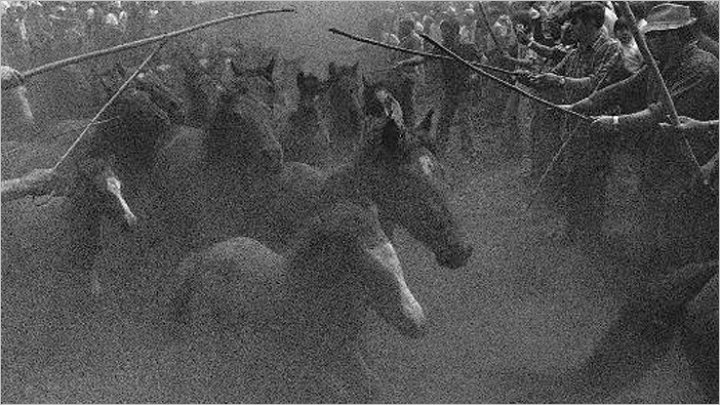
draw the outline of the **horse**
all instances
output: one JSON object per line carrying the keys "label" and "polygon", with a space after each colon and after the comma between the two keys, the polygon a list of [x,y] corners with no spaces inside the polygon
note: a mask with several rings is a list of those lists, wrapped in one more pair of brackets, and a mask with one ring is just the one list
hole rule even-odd
{"label": "horse", "polygon": [[[631,384],[637,381],[672,349],[673,345],[678,344],[685,353],[692,369],[703,386],[709,402],[717,396],[717,282],[718,266],[717,262],[687,265],[637,288],[630,299],[620,309],[616,317],[591,353],[580,365],[555,376],[535,376],[535,380],[545,387],[529,401],[538,403],[567,402],[609,402]],[[698,296],[708,292],[704,302],[698,302]],[[696,346],[698,341],[703,342],[706,346]]]}
{"label": "horse", "polygon": [[[300,227],[303,220],[312,216],[318,205],[325,201],[353,195],[364,195],[379,206],[381,219],[390,236],[392,224],[397,223],[406,228],[412,236],[430,248],[441,266],[452,268],[462,267],[472,254],[472,248],[464,243],[457,221],[448,206],[445,188],[440,177],[441,167],[433,155],[429,134],[433,113],[432,109],[412,131],[408,130],[397,113],[399,106],[384,88],[377,86],[365,86],[364,97],[367,101],[364,108],[370,116],[374,129],[365,134],[362,145],[351,161],[344,165],[326,172],[304,164],[290,162],[285,165],[285,173],[282,188],[275,203],[278,217],[275,222],[277,238],[281,241]],[[384,106],[391,99],[396,107],[388,109]]]}
{"label": "horse", "polygon": [[157,186],[162,190],[161,215],[167,216],[171,234],[192,245],[204,243],[222,236],[234,236],[250,222],[258,225],[253,228],[262,227],[262,219],[266,214],[266,200],[275,188],[273,180],[282,170],[284,161],[281,147],[275,136],[272,120],[272,110],[263,100],[263,95],[256,96],[251,83],[266,80],[245,76],[229,63],[231,73],[241,75],[227,78],[223,89],[217,97],[217,106],[213,109],[211,121],[202,129],[175,126],[173,139],[160,151],[154,170]]}
{"label": "horse", "polygon": [[[180,283],[173,301],[173,318],[182,331],[195,330],[195,336],[211,333],[218,328],[231,331],[231,335],[219,335],[229,344],[241,344],[243,352],[253,354],[264,353],[269,356],[259,361],[242,361],[248,365],[270,362],[275,368],[262,377],[264,387],[259,395],[246,385],[244,391],[255,402],[367,402],[375,399],[372,375],[361,354],[361,332],[367,311],[371,308],[404,336],[419,338],[425,334],[425,317],[422,309],[405,282],[400,262],[392,245],[382,231],[376,209],[366,202],[342,201],[328,206],[316,213],[297,234],[288,253],[281,256],[254,239],[236,238],[219,243],[184,260],[178,269]],[[246,339],[232,334],[252,334],[259,347],[249,346]]]}
{"label": "horse", "polygon": [[329,140],[322,136],[318,106],[318,99],[323,91],[323,83],[314,75],[301,72],[296,75],[297,86],[299,93],[298,107],[289,116],[286,130],[282,132],[281,142],[286,160],[320,166],[325,162]]}
{"label": "horse", "polygon": [[205,65],[188,49],[180,58],[180,67],[184,74],[182,80],[187,99],[187,118],[186,125],[203,129],[212,124],[212,118],[215,114],[214,110],[220,102],[217,98],[223,93],[234,93],[257,99],[273,111],[275,106],[279,101],[279,93],[273,78],[276,63],[273,57],[266,66],[249,68],[240,68],[233,58],[234,53],[227,50],[220,50],[212,54]]}

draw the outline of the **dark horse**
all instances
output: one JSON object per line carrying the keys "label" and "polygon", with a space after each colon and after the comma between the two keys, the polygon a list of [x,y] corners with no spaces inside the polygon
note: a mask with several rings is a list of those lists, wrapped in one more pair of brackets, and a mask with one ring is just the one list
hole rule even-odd
{"label": "dark horse", "polygon": [[163,148],[156,163],[155,174],[157,185],[162,191],[161,214],[167,217],[166,224],[171,227],[164,235],[181,239],[190,246],[205,246],[231,236],[244,235],[261,236],[264,219],[269,215],[266,201],[274,192],[274,178],[278,177],[283,168],[283,153],[272,126],[272,109],[263,100],[262,94],[257,95],[251,90],[252,78],[238,75],[237,69],[230,69],[237,75],[224,84],[224,88],[217,96],[217,104],[213,109],[212,117],[203,129],[175,126],[173,139]]}
{"label": "dark horse", "polygon": [[296,81],[299,94],[298,108],[290,114],[287,124],[287,129],[282,135],[281,142],[284,150],[285,160],[304,163],[321,167],[325,163],[329,140],[324,136],[320,126],[319,99],[324,90],[324,84],[314,75],[301,72],[296,75]]}
{"label": "dark horse", "polygon": [[[464,243],[457,221],[448,206],[445,190],[438,173],[440,166],[429,149],[431,145],[427,142],[432,112],[411,132],[394,112],[399,110],[397,103],[381,85],[365,86],[364,97],[368,120],[374,122],[372,130],[364,134],[361,148],[350,162],[328,173],[300,163],[286,163],[284,184],[276,203],[278,215],[276,223],[278,236],[290,235],[301,226],[303,219],[311,217],[320,205],[353,195],[362,195],[374,201],[380,209],[380,217],[388,231],[391,224],[398,223],[407,229],[413,237],[419,240],[433,251],[439,264],[451,268],[462,267],[472,254],[472,248]],[[394,108],[386,108],[389,100],[395,104]]]}
{"label": "dark horse", "polygon": [[[405,282],[400,262],[392,245],[382,231],[376,209],[366,202],[343,201],[328,206],[315,213],[291,243],[292,249],[283,257],[251,238],[234,238],[217,244],[185,260],[177,271],[182,281],[175,297],[176,320],[184,320],[202,340],[216,335],[228,351],[221,352],[222,364],[247,364],[231,374],[233,379],[243,381],[243,374],[249,377],[249,384],[243,383],[244,400],[255,402],[367,402],[376,399],[373,374],[363,359],[361,334],[368,310],[372,309],[405,336],[417,338],[425,334],[425,317],[422,309]],[[210,387],[194,387],[193,392],[202,391]],[[242,345],[239,351],[227,346]],[[245,331],[254,337],[247,340]],[[256,378],[259,370],[263,378]],[[253,386],[260,380],[261,387]],[[208,356],[200,355],[205,362]]]}

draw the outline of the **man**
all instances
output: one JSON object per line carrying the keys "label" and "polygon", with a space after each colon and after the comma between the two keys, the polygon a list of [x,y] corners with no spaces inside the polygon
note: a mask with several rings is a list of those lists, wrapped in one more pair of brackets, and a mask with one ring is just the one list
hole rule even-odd
{"label": "man", "polygon": [[[415,119],[415,114],[414,110],[416,86],[420,78],[420,73],[417,66],[412,66],[402,65],[404,58],[396,63],[396,67],[390,75],[390,79],[392,83],[392,91],[394,96],[399,103],[401,107],[406,125],[410,126],[414,125]],[[401,36],[399,47],[411,50],[422,51],[422,43],[421,39],[414,31],[414,22],[409,19],[403,19],[399,24],[399,35]],[[403,57],[407,54],[399,53],[397,57]]]}
{"label": "man", "polygon": [[614,29],[615,38],[620,42],[622,53],[622,69],[621,74],[623,79],[628,77],[638,72],[644,63],[643,57],[636,43],[631,30],[631,24],[626,18],[622,17],[615,22]]}
{"label": "man", "polygon": [[[551,72],[533,76],[527,75],[520,77],[522,83],[543,91],[545,98],[557,101],[574,102],[609,84],[622,61],[622,55],[619,43],[610,38],[602,29],[605,19],[605,6],[599,2],[573,2],[568,15],[577,45]],[[590,191],[595,189],[593,182],[600,180],[598,169],[590,162],[596,162],[600,156],[591,156],[598,152],[588,145],[587,140],[576,139],[569,143],[554,177],[548,183],[551,197],[556,197],[553,189],[558,188],[560,200],[551,202],[564,208],[567,224],[565,235],[571,240],[578,240],[582,229],[597,230],[600,225],[600,218],[589,214],[594,211],[588,208],[588,200],[594,197]],[[563,136],[564,117],[546,107],[538,107],[531,126],[532,150],[532,178],[538,179],[564,141]]]}
{"label": "man", "polygon": [[597,89],[607,85],[607,76],[621,60],[622,53],[619,44],[611,39],[602,29],[605,19],[605,8],[602,3],[594,2],[582,2],[573,6],[570,11],[570,17],[573,33],[577,41],[577,48],[573,50],[549,73],[542,74],[529,80],[530,86],[561,90],[567,103],[587,96]]}
{"label": "man", "polygon": [[[678,113],[699,120],[707,121],[717,119],[718,115],[716,101],[718,97],[718,61],[713,55],[699,49],[695,42],[693,32],[690,27],[697,20],[691,17],[688,7],[671,4],[662,4],[653,8],[647,18],[648,23],[643,30],[653,56],[658,60],[661,71]],[[626,103],[636,99],[644,99],[646,107],[631,114],[616,116],[600,116],[594,123],[596,128],[609,131],[648,130],[665,121],[667,113],[660,101],[660,93],[652,78],[651,69],[644,69],[641,73],[616,84],[571,105],[572,111],[597,112],[612,104]]]}
{"label": "man", "polygon": [[[450,127],[460,104],[469,89],[468,80],[474,72],[454,61],[441,60],[443,84],[443,91],[436,136],[436,142],[438,146],[438,152],[442,154],[446,151],[450,133]],[[459,40],[459,23],[454,19],[442,21],[441,29],[444,46],[458,55],[462,58],[471,62],[479,62],[481,58],[473,44],[462,44]],[[463,151],[470,156],[474,153],[474,146],[466,125],[461,124],[461,138]],[[407,66],[413,66],[425,63],[430,60],[420,56],[411,58],[396,63],[396,68]]]}
{"label": "man", "polygon": [[[666,121],[667,112],[661,101],[661,94],[651,70],[646,68],[636,75],[603,90],[570,106],[575,112],[596,113],[614,104],[620,104],[627,112],[630,105],[639,100],[642,105],[633,109],[631,113],[617,116],[599,116],[592,125],[598,132],[622,134],[632,142],[645,150],[641,186],[651,205],[647,210],[654,215],[682,215],[692,212],[689,218],[682,220],[689,225],[677,230],[677,235],[691,231],[686,240],[696,239],[700,231],[693,228],[700,223],[695,216],[708,211],[717,212],[717,198],[707,208],[708,199],[698,198],[697,189],[686,192],[680,202],[669,201],[667,195],[669,189],[685,184],[696,168],[681,152],[683,146],[677,138],[658,137],[657,125]],[[718,116],[717,103],[718,97],[718,59],[697,47],[693,27],[696,19],[692,17],[688,7],[675,4],[661,4],[653,8],[646,17],[647,23],[643,29],[652,54],[657,60],[662,74],[678,114],[704,121],[716,120]],[[703,139],[699,137],[687,137],[691,147],[701,164],[710,160],[717,150],[717,139]],[[653,226],[662,227],[672,226],[672,220],[657,218]],[[687,199],[694,196],[703,201],[696,207],[695,201]],[[717,222],[711,231],[717,240]],[[678,254],[669,259],[682,260]],[[677,210],[680,205],[687,206],[685,210]]]}

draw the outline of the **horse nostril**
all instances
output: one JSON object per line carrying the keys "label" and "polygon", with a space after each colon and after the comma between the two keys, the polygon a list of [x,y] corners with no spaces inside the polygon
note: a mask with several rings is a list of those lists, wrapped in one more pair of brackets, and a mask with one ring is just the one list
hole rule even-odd
{"label": "horse nostril", "polygon": [[448,250],[442,252],[436,256],[437,263],[443,266],[452,269],[456,269],[465,266],[473,253],[473,246],[464,246],[461,244],[454,244],[449,246]]}

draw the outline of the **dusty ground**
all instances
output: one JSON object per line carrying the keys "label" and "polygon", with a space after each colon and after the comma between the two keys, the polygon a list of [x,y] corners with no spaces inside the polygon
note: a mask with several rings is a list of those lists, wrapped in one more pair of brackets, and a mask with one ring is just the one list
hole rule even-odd
{"label": "dusty ground", "polygon": [[[476,251],[468,266],[454,271],[438,268],[429,252],[400,230],[395,239],[410,286],[425,309],[432,325],[428,337],[418,341],[405,340],[374,316],[369,319],[367,351],[371,367],[377,372],[386,395],[381,402],[437,403],[472,402],[533,402],[548,389],[546,381],[580,366],[612,323],[620,306],[625,302],[627,269],[618,268],[598,254],[584,252],[560,240],[547,237],[559,223],[553,215],[540,209],[527,213],[524,208],[529,192],[522,180],[519,162],[503,160],[490,143],[475,162],[469,163],[458,154],[451,155],[448,175],[454,190],[451,201]],[[157,326],[158,308],[144,307],[136,291],[150,291],[143,283],[158,279],[151,275],[137,275],[126,280],[119,274],[104,274],[107,289],[99,299],[88,296],[86,284],[65,273],[8,272],[3,268],[2,292],[2,394],[4,402],[133,402],[254,401],[243,396],[244,384],[253,383],[250,370],[239,370],[228,361],[212,361],[213,353],[221,348],[216,341],[195,352],[168,338],[165,330]],[[703,400],[682,353],[674,346],[637,379],[601,402],[639,402],[650,403],[699,402]],[[254,354],[241,352],[244,344],[230,340],[222,346],[233,349],[227,359]],[[585,402],[581,396],[564,398],[561,391],[552,398],[558,401]],[[3,217],[3,223],[28,219]]]}

